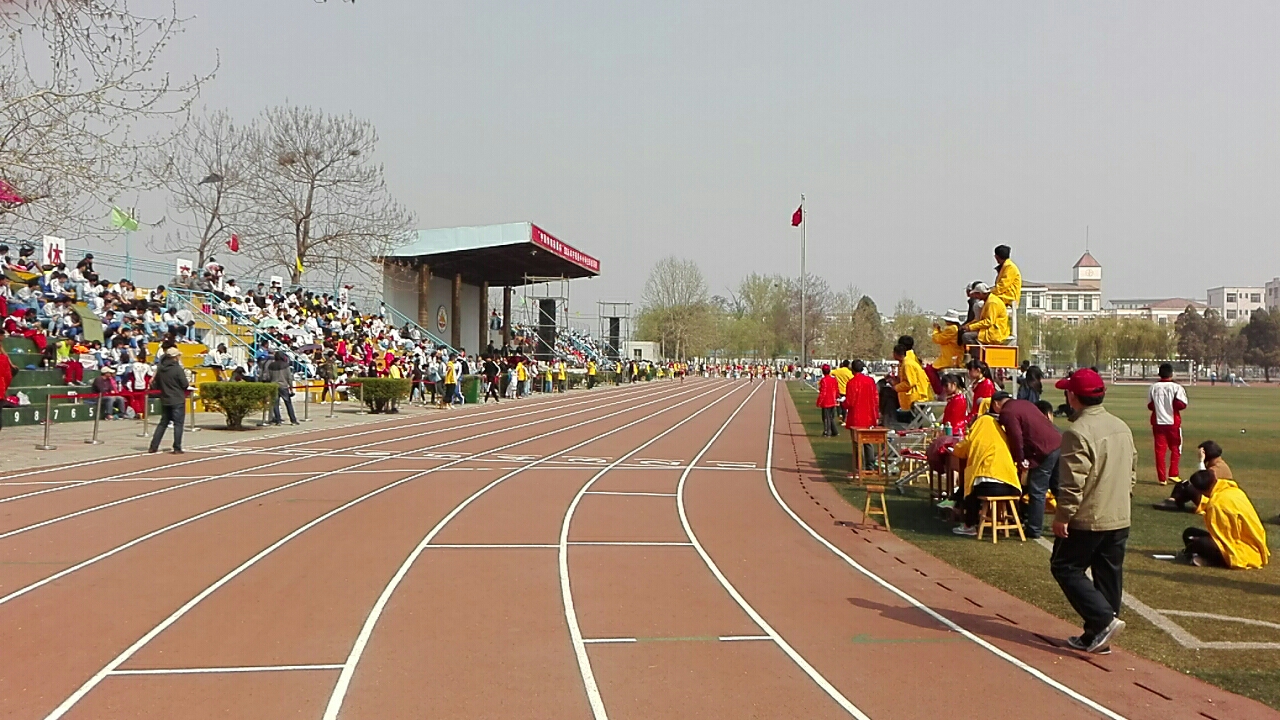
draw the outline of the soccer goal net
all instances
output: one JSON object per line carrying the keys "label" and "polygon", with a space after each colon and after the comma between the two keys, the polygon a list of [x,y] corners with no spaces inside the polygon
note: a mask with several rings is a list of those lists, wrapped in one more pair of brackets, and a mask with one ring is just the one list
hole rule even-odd
{"label": "soccer goal net", "polygon": [[1181,383],[1194,384],[1197,367],[1194,361],[1183,358],[1152,359],[1148,358],[1117,358],[1112,361],[1111,374],[1111,382],[1153,382],[1158,379],[1161,365],[1168,362],[1173,368],[1173,380]]}

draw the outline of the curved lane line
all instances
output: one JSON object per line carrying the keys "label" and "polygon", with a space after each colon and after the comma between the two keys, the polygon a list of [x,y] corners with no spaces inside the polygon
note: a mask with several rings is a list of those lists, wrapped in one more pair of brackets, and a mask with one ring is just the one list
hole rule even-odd
{"label": "curved lane line", "polygon": [[[225,458],[228,455],[210,455],[145,469],[84,481],[71,481],[58,487],[0,498],[1,504],[58,491],[179,467]],[[376,428],[334,437],[317,438],[265,448],[245,451],[234,455],[252,455],[308,445],[329,440],[337,440],[445,422],[448,416],[388,427]],[[147,453],[136,453],[20,472],[5,476],[8,480],[95,465],[111,461],[145,457]],[[554,400],[538,400],[531,406],[536,408],[555,409]],[[500,409],[465,414],[470,417],[479,417],[502,414]],[[256,439],[246,438],[202,447],[223,447]],[[326,428],[308,431],[304,434],[336,430],[342,428]],[[623,391],[609,390],[607,397],[622,395]],[[634,388],[627,388],[628,394]]]}
{"label": "curved lane line", "polygon": [[772,466],[777,398],[777,381],[775,381],[770,418],[766,472],[766,479],[775,501],[801,528],[858,572],[898,597],[974,643],[1071,698],[1113,720],[1127,720],[1124,716],[1085,696],[959,625],[858,563],[802,520],[780,496],[773,479]]}
{"label": "curved lane line", "polygon": [[[396,454],[379,457],[335,470],[312,474],[308,477],[229,502],[150,532],[0,597],[0,606],[32,591],[162,534],[223,511],[277,492],[320,479],[391,459],[398,459],[410,454],[456,444],[538,424],[545,420],[536,420],[531,422],[470,436]],[[568,417],[628,402],[636,398],[629,397],[611,403],[566,414],[559,417]],[[460,463],[469,461],[485,453],[468,455],[427,471],[434,472],[447,469]],[[445,430],[434,430],[428,432],[396,439],[400,440],[434,434]],[[448,428],[456,429],[485,424],[491,420]],[[652,404],[672,396],[661,393],[653,393],[661,397],[646,404]],[[525,413],[505,418],[510,419],[536,413]],[[318,454],[304,458],[291,458],[297,460],[323,456]]]}
{"label": "curved lane line", "polygon": [[[607,407],[625,402],[633,397],[629,396],[613,403],[601,406],[590,400],[568,404],[558,408],[534,409],[528,412],[496,417],[461,425],[453,425],[419,433],[380,440],[368,443],[301,456],[289,456],[284,459],[210,476],[206,476],[158,489],[110,501],[0,533],[1,540],[87,514],[158,495],[217,480],[246,475],[264,469],[286,464],[302,458],[314,458],[336,456],[365,448],[457,430],[495,422],[500,422],[543,412],[586,405],[598,407]],[[123,475],[82,482],[78,485],[109,481],[143,473],[129,473]],[[389,429],[406,429],[423,425],[419,423],[375,431],[384,432]],[[244,455],[265,455],[271,451],[255,451]],[[368,462],[353,464],[351,468],[363,467]],[[77,485],[54,488],[42,492],[64,489]],[[41,493],[29,493],[27,497]],[[590,407],[580,413],[594,409]],[[420,449],[428,450],[438,446]]]}
{"label": "curved lane line", "polygon": [[[375,489],[323,514],[292,531],[235,568],[206,588],[153,628],[94,675],[50,713],[46,716],[46,720],[59,720],[86,695],[162,632],[219,589],[285,544],[326,520],[366,500],[391,489],[433,473],[442,468],[466,461],[465,457],[410,476]],[[659,398],[643,404],[629,407],[604,416],[590,419],[478,453],[482,455],[498,452],[594,422],[630,412],[642,407],[671,399],[671,394],[658,392]],[[515,428],[505,428],[484,435],[490,435]],[[387,458],[379,458],[371,462],[379,462]],[[535,424],[529,423],[517,427]]]}
{"label": "curved lane line", "polygon": [[689,522],[685,505],[685,490],[688,477],[697,464],[756,392],[765,386],[762,382],[738,407],[689,464],[688,468],[682,473],[677,490],[677,508],[682,525],[689,539],[707,567],[726,591],[772,641],[833,700],[851,716],[860,720],[870,720],[868,716],[842,694],[775,630],[742,596],[722,572],[699,541]]}
{"label": "curved lane line", "polygon": [[[715,392],[714,388],[676,404],[594,437],[551,455],[543,457],[500,477],[477,491],[457,506],[434,526],[405,560],[384,589],[366,619],[340,674],[325,710],[322,720],[336,720],[343,704],[356,668],[361,659],[373,632],[390,598],[417,559],[430,545],[431,540],[464,509],[478,498],[506,480],[545,461],[597,441],[603,438],[648,420],[661,413],[671,410]],[[713,405],[737,390],[733,388],[723,396],[712,403]]]}

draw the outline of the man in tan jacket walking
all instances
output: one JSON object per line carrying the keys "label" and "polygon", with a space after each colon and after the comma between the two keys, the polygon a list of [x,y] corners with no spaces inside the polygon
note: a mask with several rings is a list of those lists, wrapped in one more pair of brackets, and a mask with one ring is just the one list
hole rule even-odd
{"label": "man in tan jacket walking", "polygon": [[[1110,642],[1126,625],[1119,617],[1123,592],[1123,565],[1130,524],[1131,493],[1136,479],[1136,450],[1131,430],[1123,421],[1106,411],[1102,404],[1107,389],[1097,371],[1082,368],[1056,384],[1057,389],[1064,390],[1072,413],[1072,426],[1063,434],[1059,470],[1059,486],[1053,531],[1056,537],[1051,560],[1051,571],[1071,605],[1084,620],[1084,634],[1067,639],[1069,647],[1093,653],[1108,654]],[[1084,573],[1090,570],[1092,581]]]}

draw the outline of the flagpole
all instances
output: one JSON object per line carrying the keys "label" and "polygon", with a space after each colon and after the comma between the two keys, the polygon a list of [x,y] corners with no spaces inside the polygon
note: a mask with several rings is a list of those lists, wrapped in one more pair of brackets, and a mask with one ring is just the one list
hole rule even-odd
{"label": "flagpole", "polygon": [[806,330],[807,298],[806,255],[806,240],[807,214],[805,210],[805,197],[802,193],[800,206],[801,210],[801,259],[800,263],[801,275],[800,282],[801,304],[801,362],[802,372],[807,371],[807,343]]}

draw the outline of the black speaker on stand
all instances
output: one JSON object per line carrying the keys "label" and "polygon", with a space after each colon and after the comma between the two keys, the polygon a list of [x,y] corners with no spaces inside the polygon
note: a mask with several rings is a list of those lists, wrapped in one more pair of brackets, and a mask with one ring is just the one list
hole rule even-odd
{"label": "black speaker on stand", "polygon": [[535,351],[535,359],[542,361],[551,361],[554,356],[556,333],[556,300],[552,298],[538,300],[539,316],[537,333],[538,337],[537,347]]}

